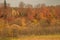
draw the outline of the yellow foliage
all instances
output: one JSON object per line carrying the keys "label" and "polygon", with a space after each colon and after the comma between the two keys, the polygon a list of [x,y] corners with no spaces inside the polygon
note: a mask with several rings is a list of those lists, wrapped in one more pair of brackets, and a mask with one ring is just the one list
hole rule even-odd
{"label": "yellow foliage", "polygon": [[22,18],[21,20],[22,26],[25,26],[26,25],[25,21],[26,22],[25,18]]}
{"label": "yellow foliage", "polygon": [[13,8],[12,10],[12,15],[15,16],[16,14],[16,12]]}
{"label": "yellow foliage", "polygon": [[33,24],[37,24],[38,23],[37,19],[33,19]]}
{"label": "yellow foliage", "polygon": [[19,14],[19,12],[17,10],[13,9],[12,10],[12,16],[20,15]]}

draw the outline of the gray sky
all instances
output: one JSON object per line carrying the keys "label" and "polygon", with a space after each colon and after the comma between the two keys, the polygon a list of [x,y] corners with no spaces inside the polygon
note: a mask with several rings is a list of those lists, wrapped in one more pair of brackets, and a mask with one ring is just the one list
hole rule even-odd
{"label": "gray sky", "polygon": [[[7,0],[7,3],[11,3],[9,4],[14,7],[18,6],[21,1],[25,3],[26,4],[32,4],[33,6],[39,4],[40,3],[41,4],[52,5],[60,5],[60,0]],[[0,1],[0,3],[3,3],[5,1],[1,0]]]}

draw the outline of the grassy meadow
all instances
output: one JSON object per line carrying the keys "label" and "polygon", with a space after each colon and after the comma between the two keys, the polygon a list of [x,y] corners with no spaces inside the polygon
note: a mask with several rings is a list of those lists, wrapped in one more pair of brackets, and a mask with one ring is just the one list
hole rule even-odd
{"label": "grassy meadow", "polygon": [[12,37],[13,38],[8,37],[4,38],[0,38],[0,40],[60,40],[60,35],[32,35],[28,36],[22,36],[18,38],[14,38]]}

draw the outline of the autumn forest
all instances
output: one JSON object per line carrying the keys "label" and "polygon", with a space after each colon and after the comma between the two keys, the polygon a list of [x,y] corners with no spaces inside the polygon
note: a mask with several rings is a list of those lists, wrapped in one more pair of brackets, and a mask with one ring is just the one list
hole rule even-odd
{"label": "autumn forest", "polygon": [[11,7],[10,4],[5,4],[7,3],[3,4],[0,4],[0,37],[18,37],[22,35],[34,35],[32,34],[37,35],[43,35],[56,34],[60,34],[60,5],[52,6],[54,5],[50,6],[46,6],[45,4],[38,4],[35,6],[34,7],[30,4],[27,5],[22,2],[20,2],[19,7]]}

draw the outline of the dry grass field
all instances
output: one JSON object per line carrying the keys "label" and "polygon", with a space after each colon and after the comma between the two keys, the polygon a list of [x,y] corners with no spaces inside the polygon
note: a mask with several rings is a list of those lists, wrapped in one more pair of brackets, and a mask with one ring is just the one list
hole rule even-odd
{"label": "dry grass field", "polygon": [[33,35],[31,36],[22,36],[18,38],[0,38],[0,40],[60,40],[60,35],[43,35],[37,36]]}
{"label": "dry grass field", "polygon": [[15,39],[11,39],[14,40],[60,40],[60,36],[58,35],[46,35],[48,36],[44,35],[45,36],[40,35],[42,36],[28,36]]}

